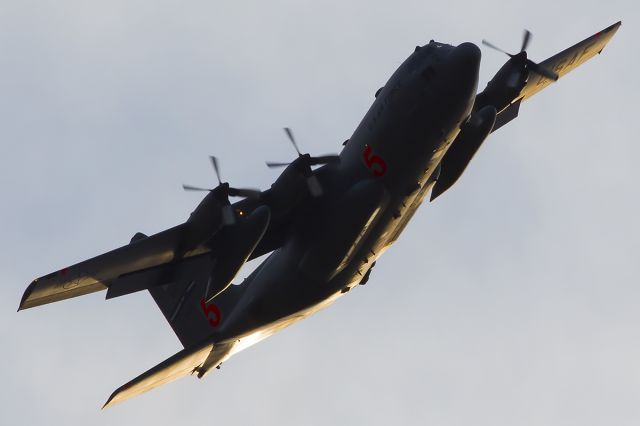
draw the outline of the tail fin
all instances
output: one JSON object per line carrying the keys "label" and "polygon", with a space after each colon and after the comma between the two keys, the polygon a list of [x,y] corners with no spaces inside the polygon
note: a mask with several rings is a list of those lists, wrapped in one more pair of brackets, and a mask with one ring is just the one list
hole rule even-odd
{"label": "tail fin", "polygon": [[148,287],[151,295],[184,347],[189,348],[202,343],[216,333],[226,317],[244,292],[246,286],[231,285],[221,294],[212,301],[207,302],[207,297],[210,293],[210,286],[211,272],[214,262],[208,254],[204,254],[195,259],[185,261],[174,266],[172,270],[167,272],[173,279],[169,280],[170,284]]}
{"label": "tail fin", "polygon": [[206,254],[196,265],[182,265],[178,265],[169,274],[176,276],[175,281],[169,284],[149,288],[149,292],[184,347],[188,348],[203,341],[206,337],[213,333],[220,321],[221,313],[209,320],[209,314],[201,307],[200,302],[205,297],[211,262]]}

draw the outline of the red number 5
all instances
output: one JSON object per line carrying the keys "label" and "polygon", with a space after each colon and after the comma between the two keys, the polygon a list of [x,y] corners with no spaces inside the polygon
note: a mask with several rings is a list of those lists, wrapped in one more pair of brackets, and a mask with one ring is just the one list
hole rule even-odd
{"label": "red number 5", "polygon": [[[218,306],[214,303],[207,304],[204,298],[200,300],[201,308],[211,327],[215,327],[218,326],[221,320],[221,312]],[[211,315],[215,316],[212,319]]]}
{"label": "red number 5", "polygon": [[373,175],[378,177],[382,176],[386,173],[387,169],[387,165],[383,158],[379,156],[372,153],[372,147],[366,143],[363,153],[363,159],[367,167],[372,170]]}

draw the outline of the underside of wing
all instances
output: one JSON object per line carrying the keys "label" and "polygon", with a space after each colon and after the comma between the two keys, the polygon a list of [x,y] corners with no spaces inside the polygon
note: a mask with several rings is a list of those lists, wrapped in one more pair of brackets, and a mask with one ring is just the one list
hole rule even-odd
{"label": "underside of wing", "polygon": [[[600,53],[615,34],[621,25],[620,21],[578,43],[549,58],[540,63],[541,66],[557,73],[560,78]],[[521,92],[521,99],[525,100],[539,92],[553,82],[553,81],[540,74],[531,73],[526,85]]]}
{"label": "underside of wing", "polygon": [[484,123],[491,123],[490,132],[494,132],[517,117],[520,110],[521,103],[601,52],[620,27],[620,21],[538,64],[528,59],[526,49],[531,34],[526,30],[521,51],[516,54],[510,54],[483,40],[484,45],[508,54],[510,58],[488,83],[486,88],[476,96],[473,113],[441,161],[438,179],[433,188],[431,197],[432,201],[451,187],[460,177],[488,134],[482,131]]}
{"label": "underside of wing", "polygon": [[[494,104],[499,111],[492,131],[495,131],[518,116],[520,104],[555,82],[543,74],[557,74],[559,79],[600,53],[615,34],[621,25],[620,21],[601,31],[549,58],[541,62],[537,67],[547,72],[528,72],[528,77],[521,90],[503,101],[507,103]],[[484,93],[480,93],[477,99],[483,99]]]}

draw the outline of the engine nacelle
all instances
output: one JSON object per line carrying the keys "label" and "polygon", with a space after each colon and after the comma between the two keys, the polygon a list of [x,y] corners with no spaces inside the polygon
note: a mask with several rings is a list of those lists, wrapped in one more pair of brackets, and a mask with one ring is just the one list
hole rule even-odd
{"label": "engine nacelle", "polygon": [[265,194],[264,201],[271,208],[274,215],[279,217],[288,214],[300,203],[309,197],[319,197],[323,195],[323,189],[316,175],[311,169],[310,161],[315,159],[306,154],[299,157],[286,167],[286,168],[272,185],[270,190]]}
{"label": "engine nacelle", "polygon": [[515,55],[508,60],[488,83],[484,91],[477,95],[474,107],[474,111],[478,111],[487,106],[492,105],[499,112],[510,105],[513,101],[517,99],[525,85],[529,76],[529,72],[527,68],[527,59],[525,51]]}
{"label": "engine nacelle", "polygon": [[486,138],[490,133],[495,123],[497,113],[495,109],[491,104],[472,114],[469,120],[464,126],[442,159],[440,165],[440,173],[431,193],[431,200],[433,200],[446,191],[458,180],[477,151]]}
{"label": "engine nacelle", "polygon": [[233,224],[235,221],[235,216],[229,203],[227,194],[228,188],[228,184],[222,184],[208,193],[192,213],[184,225],[184,229],[181,240],[174,252],[174,259],[181,259],[188,252],[195,249],[208,241],[226,224]]}

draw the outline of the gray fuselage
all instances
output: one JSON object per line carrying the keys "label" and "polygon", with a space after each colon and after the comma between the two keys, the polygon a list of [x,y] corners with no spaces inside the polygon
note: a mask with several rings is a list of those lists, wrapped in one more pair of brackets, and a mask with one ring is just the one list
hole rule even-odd
{"label": "gray fuselage", "polygon": [[456,47],[433,42],[415,50],[390,78],[342,151],[339,163],[323,166],[314,172],[323,190],[323,196],[312,206],[314,214],[300,214],[287,240],[260,265],[242,285],[247,287],[243,296],[230,312],[224,313],[224,319],[212,338],[216,341],[237,338],[238,345],[229,355],[328,305],[361,281],[376,260],[398,237],[434,182],[434,173],[442,157],[471,113],[477,88],[480,51],[474,44],[464,43]]}

